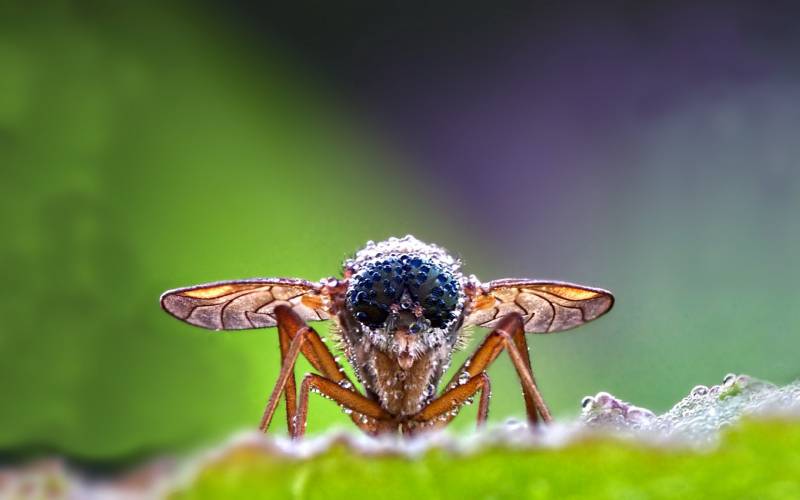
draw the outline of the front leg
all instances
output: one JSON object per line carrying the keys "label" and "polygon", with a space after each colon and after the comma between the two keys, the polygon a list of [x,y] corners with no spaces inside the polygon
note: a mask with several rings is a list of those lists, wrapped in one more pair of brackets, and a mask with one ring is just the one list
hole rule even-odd
{"label": "front leg", "polygon": [[473,397],[477,391],[481,391],[481,395],[478,408],[477,423],[478,428],[483,426],[488,418],[489,400],[491,392],[491,386],[489,377],[485,372],[481,372],[463,384],[455,386],[431,402],[411,419],[412,421],[423,424],[444,416],[443,421],[449,421],[452,417],[452,411],[461,407],[468,399]]}
{"label": "front leg", "polygon": [[[537,387],[529,359],[522,317],[517,313],[511,313],[504,317],[488,335],[470,358],[460,367],[446,387],[451,390],[459,385],[462,381],[466,382],[477,375],[487,370],[503,350],[507,351],[514,365],[523,390],[528,420],[531,424],[535,424],[540,416],[544,422],[550,422],[552,417]],[[446,420],[451,420],[455,415],[449,415]]]}
{"label": "front leg", "polygon": [[[266,433],[283,392],[286,396],[287,424],[291,436],[296,434],[297,411],[294,375],[294,367],[301,352],[313,367],[334,383],[351,388],[345,390],[360,395],[333,355],[315,330],[307,325],[289,306],[282,305],[275,308],[274,312],[278,323],[279,335],[281,335],[281,370],[262,417],[259,428]],[[354,414],[351,418],[356,425],[365,432],[371,433],[371,427],[361,422]]]}
{"label": "front leg", "polygon": [[[382,408],[377,402],[349,389],[345,388],[329,379],[315,374],[307,374],[302,381],[300,389],[298,410],[293,429],[292,438],[300,438],[304,435],[307,422],[309,392],[313,390],[337,403],[343,408],[353,412],[352,416],[357,417],[360,424],[367,426],[372,434],[378,427],[374,420],[389,420],[392,416]],[[373,419],[372,423],[369,419]]]}

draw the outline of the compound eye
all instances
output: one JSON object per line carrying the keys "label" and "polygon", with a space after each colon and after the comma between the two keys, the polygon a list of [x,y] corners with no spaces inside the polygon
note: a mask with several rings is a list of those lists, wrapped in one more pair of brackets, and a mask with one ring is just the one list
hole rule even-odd
{"label": "compound eye", "polygon": [[384,325],[388,317],[388,310],[383,309],[382,304],[359,303],[352,307],[353,315],[358,321],[364,325],[374,328],[378,328]]}
{"label": "compound eye", "polygon": [[380,273],[374,269],[353,278],[353,284],[346,296],[346,303],[347,307],[357,321],[366,326],[373,328],[381,328],[387,320],[390,310],[389,306],[392,302],[392,294],[397,292],[390,286],[385,286],[384,281]]}
{"label": "compound eye", "polygon": [[460,286],[456,279],[448,272],[438,269],[433,269],[431,275],[421,288],[420,293],[422,300],[423,312],[425,319],[429,321],[431,326],[438,328],[442,328],[456,318],[455,310],[457,307],[460,290]]}

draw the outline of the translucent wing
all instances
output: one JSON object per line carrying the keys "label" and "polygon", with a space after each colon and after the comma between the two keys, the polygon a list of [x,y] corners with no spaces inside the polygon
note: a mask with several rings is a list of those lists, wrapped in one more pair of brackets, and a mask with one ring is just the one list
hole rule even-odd
{"label": "translucent wing", "polygon": [[259,328],[275,326],[274,308],[281,304],[289,305],[305,321],[327,320],[329,316],[321,285],[302,280],[279,278],[257,278],[253,279],[216,282],[171,290],[162,294],[160,301],[163,309],[177,318],[193,325],[214,330],[233,330]]}
{"label": "translucent wing", "polygon": [[567,283],[539,281],[520,279],[504,279],[489,282],[476,287],[474,295],[470,299],[468,312],[463,325],[476,325],[492,328],[505,315],[515,311],[523,316],[526,333],[550,333],[571,329],[597,318],[610,310],[614,302],[613,294],[605,290]]}

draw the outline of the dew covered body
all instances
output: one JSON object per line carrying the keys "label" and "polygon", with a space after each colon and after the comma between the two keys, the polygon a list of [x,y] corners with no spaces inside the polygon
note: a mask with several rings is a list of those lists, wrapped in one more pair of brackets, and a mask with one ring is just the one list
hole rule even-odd
{"label": "dew covered body", "polygon": [[[302,352],[322,372],[326,380],[359,395],[351,397],[336,387],[327,389],[330,399],[366,398],[369,403],[339,402],[357,425],[369,433],[394,432],[407,433],[448,423],[471,397],[452,396],[458,386],[469,382],[478,390],[489,391],[485,370],[502,349],[524,349],[524,359],[516,354],[517,373],[529,372],[529,376],[520,375],[530,419],[536,421],[533,399],[536,393],[524,338],[517,337],[510,343],[510,333],[501,330],[517,330],[516,334],[557,332],[573,328],[604,314],[613,305],[613,297],[608,291],[560,282],[508,279],[481,283],[475,277],[462,275],[461,262],[437,245],[424,243],[410,236],[369,243],[344,263],[343,278],[326,278],[317,283],[288,278],[261,278],[212,283],[167,291],[160,297],[163,309],[189,324],[215,330],[232,330],[280,326],[281,308],[289,309],[298,322],[331,320],[331,332],[363,388],[363,397],[341,370],[324,366],[324,359],[334,359],[326,348]],[[462,366],[444,388],[441,380],[448,370],[453,352],[465,344],[465,327],[476,326],[501,329],[491,333],[470,360]],[[296,326],[281,343],[282,359],[287,355],[288,342],[303,329]],[[279,389],[285,392],[290,415],[293,383]],[[283,365],[277,385],[289,383],[287,368]],[[274,391],[267,409],[274,412],[275,398],[281,394]],[[454,409],[441,413],[443,397]],[[361,404],[362,414],[354,413],[350,407]],[[482,359],[481,363],[469,365],[471,359]],[[548,415],[540,400],[537,406]],[[313,392],[323,392],[316,385]]]}
{"label": "dew covered body", "polygon": [[461,329],[465,299],[466,278],[460,273],[460,263],[437,246],[424,244],[413,238],[391,239],[377,244],[371,242],[353,258],[346,262],[344,271],[348,284],[344,299],[338,301],[335,319],[343,350],[367,394],[401,422],[419,411],[435,397],[442,377],[449,367],[452,355],[461,338]]}

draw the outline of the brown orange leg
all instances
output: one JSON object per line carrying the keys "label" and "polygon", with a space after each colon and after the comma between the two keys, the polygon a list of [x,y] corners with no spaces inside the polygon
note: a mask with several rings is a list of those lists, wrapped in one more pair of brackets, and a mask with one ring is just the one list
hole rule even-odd
{"label": "brown orange leg", "polygon": [[[538,390],[538,386],[532,368],[527,341],[523,326],[512,333],[512,337],[516,348],[525,362],[525,366],[533,382],[533,386]],[[529,422],[536,423],[538,418],[536,403],[529,392],[523,391],[524,400]],[[549,410],[542,399],[542,405],[549,417]]]}
{"label": "brown orange leg", "polygon": [[[293,420],[296,414],[296,401],[297,393],[294,369],[292,369],[286,383],[284,393],[286,408],[286,414],[288,430],[290,435],[293,433]],[[292,339],[296,335],[297,330],[291,328],[290,324],[285,321],[278,321],[279,340],[281,356],[281,366],[285,365],[290,344]]]}
{"label": "brown orange leg", "polygon": [[[331,399],[343,408],[352,412],[365,425],[369,424],[369,419],[384,420],[391,418],[390,414],[380,407],[378,403],[358,393],[343,387],[327,378],[314,374],[307,374],[302,381],[300,389],[298,412],[292,438],[299,438],[304,435],[307,422],[309,391],[313,389],[326,397]],[[363,416],[369,417],[365,420],[361,420]]]}
{"label": "brown orange leg", "polygon": [[526,409],[529,422],[537,423],[539,414],[545,423],[552,420],[550,413],[537,387],[528,355],[522,317],[516,313],[511,313],[503,318],[494,329],[484,340],[475,352],[461,367],[447,386],[449,390],[458,385],[458,380],[466,376],[472,377],[486,370],[504,349],[508,352],[521,383],[526,404]]}
{"label": "brown orange leg", "polygon": [[[279,333],[282,337],[281,353],[282,357],[281,370],[262,417],[259,428],[266,432],[273,417],[282,392],[286,393],[287,409],[287,417],[290,434],[294,433],[293,424],[297,419],[296,397],[294,373],[294,367],[300,352],[306,357],[313,367],[335,383],[350,387],[351,392],[357,393],[353,385],[318,334],[310,327],[288,306],[281,305],[274,309],[278,324]],[[372,429],[353,416],[352,420],[365,432],[371,432]],[[285,350],[283,344],[290,340]]]}
{"label": "brown orange leg", "polygon": [[[484,425],[488,417],[489,400],[491,392],[491,386],[489,377],[484,371],[471,378],[465,383],[452,388],[430,403],[411,419],[414,421],[422,423],[430,421],[440,417],[460,408],[469,398],[473,397],[476,392],[481,391],[481,395],[478,408],[477,422],[478,428]],[[449,421],[449,417],[444,420]]]}

